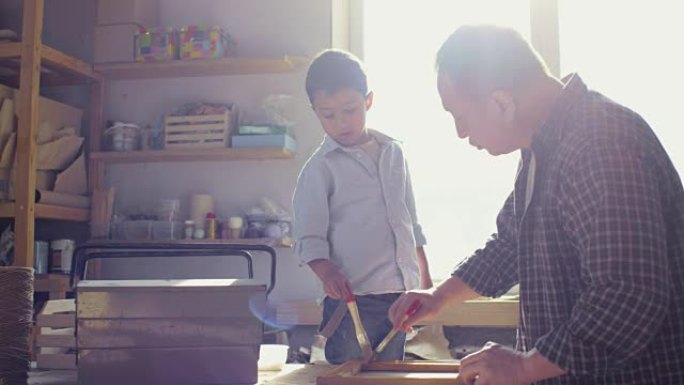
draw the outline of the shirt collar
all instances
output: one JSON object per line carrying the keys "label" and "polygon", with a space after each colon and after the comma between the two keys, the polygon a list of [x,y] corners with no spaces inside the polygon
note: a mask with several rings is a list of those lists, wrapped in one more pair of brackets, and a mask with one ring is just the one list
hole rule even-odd
{"label": "shirt collar", "polygon": [[[326,135],[321,146],[321,149],[325,155],[335,150],[348,151],[350,147],[346,147],[341,145],[330,136]],[[397,140],[385,134],[380,132],[373,129],[368,129],[369,134],[373,136],[377,141],[381,148],[383,148],[387,145]]]}
{"label": "shirt collar", "polygon": [[547,150],[555,147],[560,142],[562,135],[562,122],[566,119],[568,114],[578,100],[588,92],[587,86],[578,74],[574,73],[565,77],[561,80],[564,85],[547,118],[533,138],[531,148],[535,154],[539,154]]}

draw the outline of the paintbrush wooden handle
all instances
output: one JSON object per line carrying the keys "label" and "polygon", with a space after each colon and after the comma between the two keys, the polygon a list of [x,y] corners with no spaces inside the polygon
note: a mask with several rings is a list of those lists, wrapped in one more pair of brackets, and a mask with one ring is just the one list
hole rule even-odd
{"label": "paintbrush wooden handle", "polygon": [[[375,349],[375,353],[378,354],[382,352],[386,347],[387,345],[394,337],[400,330],[396,328],[393,328],[380,343]],[[401,323],[402,323],[411,316],[417,312],[421,305],[419,301],[415,300],[410,306],[402,318]]]}

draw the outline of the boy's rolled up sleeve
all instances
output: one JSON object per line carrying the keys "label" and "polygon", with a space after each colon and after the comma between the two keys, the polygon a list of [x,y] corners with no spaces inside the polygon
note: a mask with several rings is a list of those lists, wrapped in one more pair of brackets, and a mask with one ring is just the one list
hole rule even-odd
{"label": "boy's rolled up sleeve", "polygon": [[304,167],[299,176],[293,199],[294,219],[293,233],[294,237],[294,249],[302,265],[317,259],[330,259],[330,247],[327,237],[329,222],[328,189],[330,179],[321,164],[309,162]]}
{"label": "boy's rolled up sleeve", "polygon": [[419,223],[417,213],[414,194],[413,195],[412,183],[408,166],[405,162],[406,172],[406,196],[405,198],[408,209],[411,216],[413,232],[417,247],[420,247],[426,245],[426,238],[423,232],[422,227]]}

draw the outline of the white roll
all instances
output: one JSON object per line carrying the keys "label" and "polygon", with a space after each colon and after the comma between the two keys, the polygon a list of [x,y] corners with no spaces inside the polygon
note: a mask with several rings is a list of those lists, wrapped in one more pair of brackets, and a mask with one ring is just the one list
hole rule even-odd
{"label": "white roll", "polygon": [[204,229],[205,226],[206,216],[208,212],[214,212],[213,203],[213,199],[211,195],[205,194],[196,194],[191,196],[190,213],[191,219],[195,221],[195,229]]}

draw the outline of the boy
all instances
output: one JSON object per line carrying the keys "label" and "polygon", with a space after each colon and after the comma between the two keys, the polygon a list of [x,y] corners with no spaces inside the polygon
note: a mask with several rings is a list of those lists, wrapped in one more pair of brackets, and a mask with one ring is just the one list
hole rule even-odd
{"label": "boy", "polygon": [[[356,297],[361,319],[372,346],[376,346],[393,327],[387,317],[388,309],[403,291],[420,288],[430,288],[432,284],[423,247],[425,240],[417,220],[408,167],[399,143],[386,135],[365,127],[365,116],[373,101],[373,93],[368,91],[366,76],[359,60],[348,52],[327,50],[317,56],[310,66],[306,80],[306,92],[327,136],[301,170],[293,200],[295,250],[303,264],[307,263],[321,281],[326,295],[321,328],[327,325],[336,309],[352,292]],[[326,359],[335,365],[362,356],[351,316],[346,313],[332,335],[328,338],[325,349]],[[399,333],[378,357],[382,360],[404,359],[405,334]]]}

